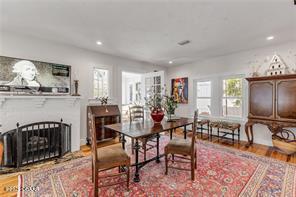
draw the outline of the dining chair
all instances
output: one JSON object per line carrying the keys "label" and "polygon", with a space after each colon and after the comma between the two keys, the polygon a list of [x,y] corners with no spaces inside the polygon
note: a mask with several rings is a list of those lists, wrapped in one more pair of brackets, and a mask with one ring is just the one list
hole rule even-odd
{"label": "dining chair", "polygon": [[[96,141],[95,118],[93,115],[91,119],[92,123],[91,134],[92,164],[92,181],[94,185],[94,197],[98,197],[99,188],[111,186],[119,184],[126,183],[127,190],[129,188],[129,184],[130,170],[131,160],[127,153],[122,149],[121,144],[117,144],[100,148],[97,148],[97,143],[92,143]],[[113,177],[121,176],[126,174],[126,180],[122,181],[122,180],[111,183],[99,185],[99,179],[109,179]],[[102,176],[99,176],[100,172],[112,169],[118,167],[118,173],[112,173],[106,172],[106,174]],[[122,177],[119,178],[122,179]]]}
{"label": "dining chair", "polygon": [[[169,141],[170,142],[166,145],[164,150],[165,154],[165,175],[169,174],[168,173],[168,168],[172,168],[174,169],[191,171],[191,180],[195,180],[195,170],[197,167],[197,151],[195,143],[196,128],[197,124],[198,116],[198,111],[197,109],[194,113],[194,119],[192,128],[193,134],[191,140],[189,139],[175,138]],[[173,162],[175,162],[191,164],[191,169],[178,167],[173,166],[169,166],[169,162],[175,163]],[[176,158],[180,158],[177,161]]]}
{"label": "dining chair", "polygon": [[[144,116],[144,107],[142,106],[136,105],[134,106],[130,106],[129,109],[130,120],[130,124],[132,124],[133,121],[137,121],[139,120],[143,122],[143,124],[145,119]],[[144,154],[144,161],[146,161],[146,154],[148,150],[152,149],[157,147],[156,140],[156,136],[155,135],[145,138],[141,138],[139,139],[142,144],[142,147],[143,151],[140,150],[140,152]],[[132,139],[132,147],[135,147],[134,146],[134,139]],[[132,154],[134,154],[134,149],[132,148]]]}

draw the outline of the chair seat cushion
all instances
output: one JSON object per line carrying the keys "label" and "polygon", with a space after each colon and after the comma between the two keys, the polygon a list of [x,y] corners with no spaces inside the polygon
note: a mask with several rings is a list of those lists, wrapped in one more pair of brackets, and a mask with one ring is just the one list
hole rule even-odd
{"label": "chair seat cushion", "polygon": [[99,148],[97,150],[98,165],[99,169],[112,168],[117,166],[126,165],[130,165],[130,158],[124,150],[122,149],[121,144],[116,144],[110,146]]}
{"label": "chair seat cushion", "polygon": [[167,154],[171,153],[172,154],[179,154],[190,155],[192,152],[193,151],[191,147],[191,140],[181,139],[182,138],[178,138],[170,140],[170,142],[166,145],[165,149],[165,153]]}

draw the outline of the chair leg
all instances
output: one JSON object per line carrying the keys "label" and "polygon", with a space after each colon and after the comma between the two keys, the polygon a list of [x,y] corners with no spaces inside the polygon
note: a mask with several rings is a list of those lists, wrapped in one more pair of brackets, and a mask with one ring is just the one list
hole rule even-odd
{"label": "chair leg", "polygon": [[174,154],[172,154],[172,163],[174,163]]}
{"label": "chair leg", "polygon": [[191,178],[194,182],[195,176],[195,159],[193,155],[191,155]]}
{"label": "chair leg", "polygon": [[94,169],[93,160],[92,163],[92,184],[94,181]]}
{"label": "chair leg", "polygon": [[197,169],[197,151],[195,151],[195,156],[194,154],[195,160],[195,169]]}
{"label": "chair leg", "polygon": [[119,166],[118,169],[118,173],[121,173],[121,166]]}
{"label": "chair leg", "polygon": [[127,173],[126,171],[127,175],[127,189],[129,192],[129,188],[130,174],[130,166],[127,166]]}
{"label": "chair leg", "polygon": [[168,173],[168,156],[169,155],[165,154],[165,175],[169,174]]}
{"label": "chair leg", "polygon": [[99,192],[98,185],[98,171],[95,165],[94,168],[94,169],[92,173],[94,174],[94,184],[93,182],[94,186],[94,197],[98,197],[99,196],[98,193]]}
{"label": "chair leg", "polygon": [[132,139],[132,154],[134,154],[134,139]]}

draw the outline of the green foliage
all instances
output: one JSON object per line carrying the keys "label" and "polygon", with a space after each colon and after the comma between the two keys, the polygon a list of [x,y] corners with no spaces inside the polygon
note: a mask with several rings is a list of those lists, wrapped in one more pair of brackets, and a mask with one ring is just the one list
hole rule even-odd
{"label": "green foliage", "polygon": [[241,97],[242,95],[242,81],[243,80],[239,79],[233,78],[235,79],[228,79],[224,81],[225,88],[224,91],[224,95],[226,96]]}
{"label": "green foliage", "polygon": [[163,106],[165,110],[167,113],[168,114],[174,114],[175,110],[176,109],[178,104],[174,97],[175,96],[171,96],[165,95],[164,98],[163,102]]}

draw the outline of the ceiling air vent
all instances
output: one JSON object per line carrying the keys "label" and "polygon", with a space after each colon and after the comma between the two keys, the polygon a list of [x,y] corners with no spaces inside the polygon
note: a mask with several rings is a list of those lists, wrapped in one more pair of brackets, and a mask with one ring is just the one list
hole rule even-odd
{"label": "ceiling air vent", "polygon": [[190,41],[189,40],[185,40],[178,43],[178,44],[182,46],[190,43]]}

